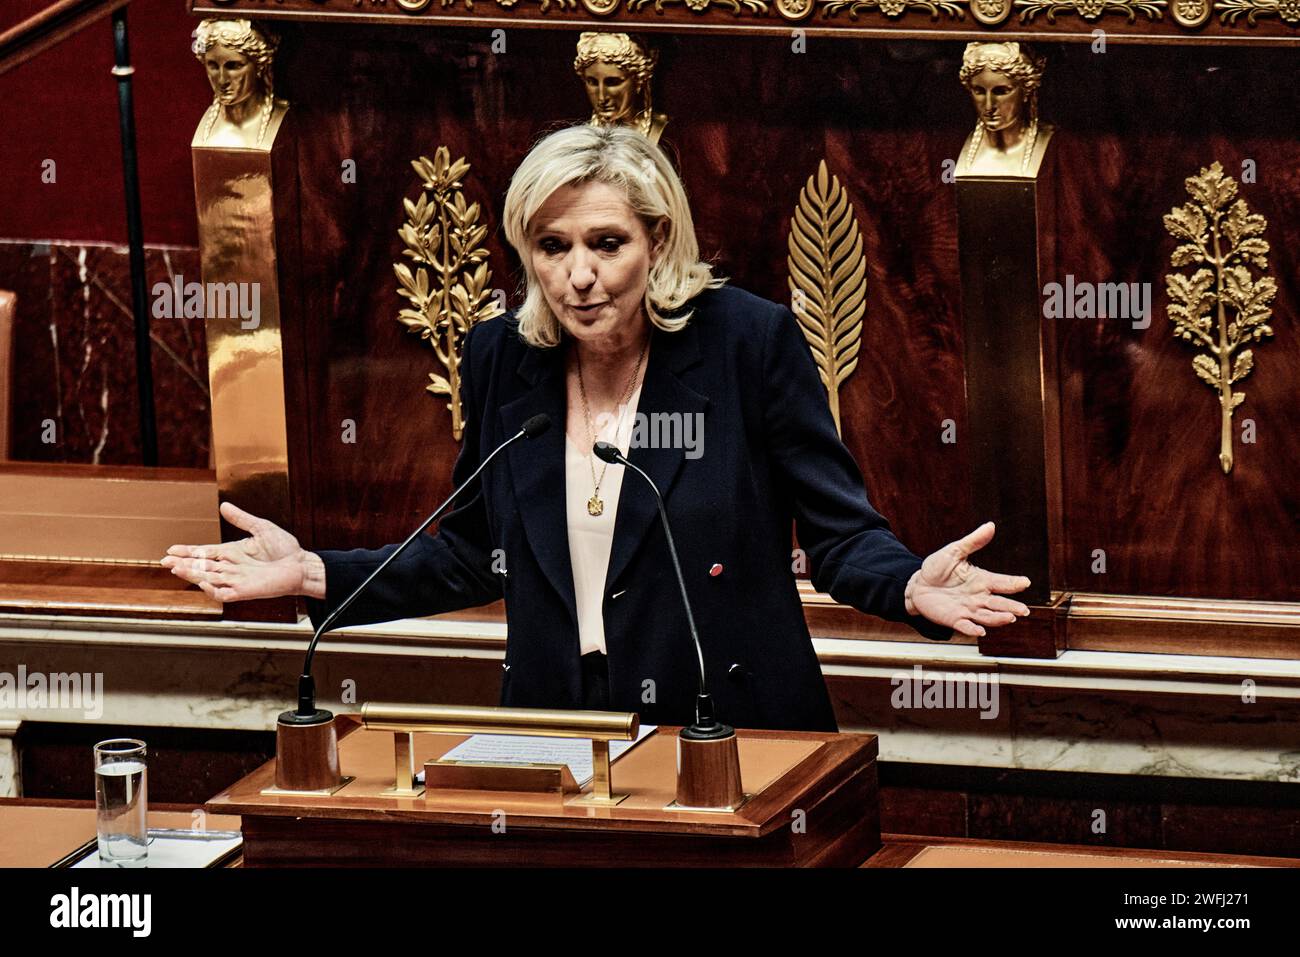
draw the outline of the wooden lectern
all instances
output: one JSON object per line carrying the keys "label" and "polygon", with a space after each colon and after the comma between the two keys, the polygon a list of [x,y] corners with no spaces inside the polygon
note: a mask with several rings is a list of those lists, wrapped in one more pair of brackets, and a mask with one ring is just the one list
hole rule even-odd
{"label": "wooden lectern", "polygon": [[[582,794],[427,789],[418,797],[392,795],[393,734],[365,729],[356,715],[336,717],[341,771],[354,779],[331,795],[263,794],[275,784],[274,760],[207,802],[208,812],[242,816],[245,866],[857,866],[881,848],[877,786],[877,740],[874,735],[754,730],[737,730],[745,803],[734,811],[683,811],[669,808],[675,798],[677,727],[661,727],[612,764],[613,789],[628,796],[614,807],[582,802]],[[464,740],[466,735],[414,734],[412,756],[420,764],[437,759]]]}

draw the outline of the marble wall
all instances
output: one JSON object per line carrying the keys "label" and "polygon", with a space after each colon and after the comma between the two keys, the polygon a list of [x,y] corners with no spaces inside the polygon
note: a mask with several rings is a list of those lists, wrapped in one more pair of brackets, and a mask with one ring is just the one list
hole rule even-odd
{"label": "marble wall", "polygon": [[[61,462],[113,465],[141,463],[129,258],[126,246],[0,240],[0,287],[17,293],[13,338],[13,370],[7,382],[0,370],[0,383],[9,390],[11,413],[9,458],[22,461]],[[205,330],[202,318],[153,318],[151,314],[152,361],[160,466],[208,468],[210,449],[210,409]],[[191,247],[156,246],[146,248],[147,291],[157,282],[199,281],[199,251]]]}

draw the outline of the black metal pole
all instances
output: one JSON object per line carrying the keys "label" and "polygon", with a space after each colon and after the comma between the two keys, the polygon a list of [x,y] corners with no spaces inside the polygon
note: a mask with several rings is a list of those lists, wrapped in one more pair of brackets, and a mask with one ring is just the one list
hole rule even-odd
{"label": "black metal pole", "polygon": [[114,10],[112,17],[115,54],[115,65],[111,73],[117,80],[120,129],[124,178],[136,351],[136,362],[142,459],[146,466],[156,466],[158,462],[156,427],[151,360],[151,348],[148,304],[146,298],[146,281],[132,89],[133,68],[130,63],[127,29],[127,8]]}

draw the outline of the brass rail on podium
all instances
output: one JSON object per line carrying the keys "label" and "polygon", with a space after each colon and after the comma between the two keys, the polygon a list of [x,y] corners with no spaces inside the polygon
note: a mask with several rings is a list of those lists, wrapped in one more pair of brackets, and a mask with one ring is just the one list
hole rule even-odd
{"label": "brass rail on podium", "polygon": [[618,805],[626,796],[612,794],[609,741],[633,741],[639,734],[639,717],[636,713],[507,708],[483,706],[416,705],[373,702],[362,706],[361,716],[365,729],[394,732],[394,785],[382,793],[398,797],[419,796],[424,790],[438,787],[447,789],[576,792],[579,787],[565,764],[469,763],[438,760],[425,763],[425,789],[417,786],[413,742],[414,733],[465,734],[516,734],[546,737],[591,738],[594,774],[590,793],[574,800],[601,805]]}

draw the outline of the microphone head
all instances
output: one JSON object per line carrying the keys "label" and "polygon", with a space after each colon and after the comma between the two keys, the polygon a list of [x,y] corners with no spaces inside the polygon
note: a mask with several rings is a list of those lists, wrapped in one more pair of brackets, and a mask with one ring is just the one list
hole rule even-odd
{"label": "microphone head", "polygon": [[593,447],[594,454],[605,462],[610,463],[619,464],[622,459],[621,451],[613,444],[603,441],[597,441]]}
{"label": "microphone head", "polygon": [[525,421],[521,427],[524,433],[526,438],[531,439],[541,435],[549,429],[551,422],[550,417],[543,413],[534,416]]}

